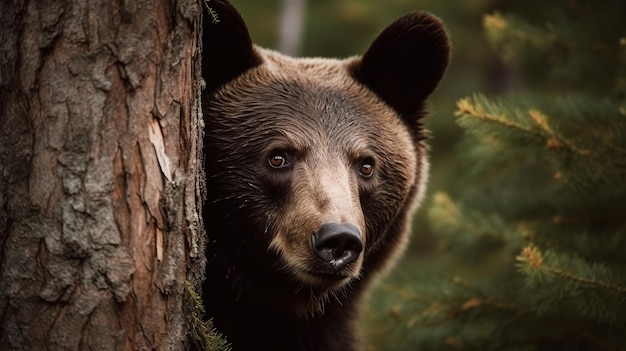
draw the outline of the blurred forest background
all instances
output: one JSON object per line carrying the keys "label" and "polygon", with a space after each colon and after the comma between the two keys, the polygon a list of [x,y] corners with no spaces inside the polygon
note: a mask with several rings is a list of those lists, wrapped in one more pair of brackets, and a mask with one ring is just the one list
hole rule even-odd
{"label": "blurred forest background", "polygon": [[579,1],[573,0],[462,0],[456,1],[424,0],[231,0],[245,18],[255,43],[299,56],[344,57],[363,53],[379,31],[398,17],[416,10],[428,11],[443,19],[451,35],[453,46],[451,67],[439,88],[430,99],[431,113],[426,122],[431,133],[431,174],[427,198],[415,216],[411,244],[399,266],[375,290],[363,325],[369,350],[626,350],[626,158],[626,0]]}

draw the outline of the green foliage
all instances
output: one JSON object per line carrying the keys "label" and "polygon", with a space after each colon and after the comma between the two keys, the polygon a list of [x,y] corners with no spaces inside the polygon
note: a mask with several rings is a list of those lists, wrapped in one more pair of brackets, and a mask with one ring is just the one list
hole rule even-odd
{"label": "green foliage", "polygon": [[211,351],[231,351],[230,345],[225,338],[213,328],[212,322],[203,320],[205,310],[201,296],[196,293],[191,283],[186,280],[184,285],[185,291],[185,310],[187,321],[187,331],[194,350]]}
{"label": "green foliage", "polygon": [[[555,96],[534,93],[521,95],[517,94],[505,98],[491,99],[479,94],[459,101],[457,114],[459,124],[480,143],[475,156],[493,162],[497,160],[500,164],[514,157],[532,156],[531,162],[539,162],[551,165],[556,178],[563,177],[562,181],[572,182],[574,186],[585,186],[614,191],[612,185],[619,186],[626,177],[626,117],[620,114],[620,105],[606,97],[601,98],[578,94]],[[606,186],[598,187],[598,182],[606,183]]]}
{"label": "green foliage", "polygon": [[209,4],[209,0],[203,0],[203,3],[208,13],[212,24],[216,24],[220,22],[220,20],[218,14]]}
{"label": "green foliage", "polygon": [[626,146],[626,27],[624,2],[558,1],[530,2],[521,10],[508,14],[495,13],[485,16],[483,24],[494,48],[508,65],[509,74],[515,77],[513,87],[497,96],[475,94],[457,101],[456,121],[466,132],[457,150],[462,159],[454,170],[454,181],[433,196],[428,208],[430,225],[438,237],[434,254],[412,262],[387,280],[375,295],[376,307],[367,329],[373,350],[621,350],[626,344]]}
{"label": "green foliage", "polygon": [[[484,25],[488,38],[504,61],[512,65],[525,65],[524,78],[536,84],[570,90],[573,83],[578,89],[597,90],[604,91],[612,84],[617,72],[620,68],[618,51],[625,49],[618,42],[623,35],[624,7],[623,0],[584,1],[551,1],[543,2],[531,1],[519,12],[527,12],[526,16],[504,15],[497,12],[484,17]],[[594,78],[589,80],[591,74]]]}

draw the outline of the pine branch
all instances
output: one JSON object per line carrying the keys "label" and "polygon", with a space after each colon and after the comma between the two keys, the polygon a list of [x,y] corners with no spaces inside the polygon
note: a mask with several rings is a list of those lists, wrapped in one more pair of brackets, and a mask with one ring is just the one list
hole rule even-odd
{"label": "pine branch", "polygon": [[407,328],[420,327],[430,327],[444,324],[456,319],[463,314],[479,312],[480,309],[496,309],[517,314],[526,312],[518,310],[516,306],[492,296],[487,296],[475,288],[465,284],[460,277],[455,277],[453,281],[444,283],[447,287],[448,294],[444,295],[421,293],[413,290],[391,285],[382,286],[383,291],[394,294],[400,298],[401,304],[390,307],[389,312],[396,320],[402,320]]}
{"label": "pine branch", "polygon": [[[546,264],[544,261],[544,256],[540,250],[536,247],[529,245],[524,248],[521,254],[516,257],[519,263],[517,268],[529,277],[533,277],[539,274],[547,274],[561,278],[577,284],[582,284],[590,287],[607,290],[622,294],[626,294],[626,286],[608,283],[615,280],[615,274],[613,279],[601,280],[594,275],[598,274],[607,275],[606,268],[600,265],[592,266],[588,265],[582,261],[575,262],[579,267],[575,271],[566,267],[556,264]],[[587,276],[581,271],[593,272],[591,276]]]}
{"label": "pine branch", "polygon": [[[526,111],[516,110],[511,111],[491,103],[482,96],[478,95],[474,97],[473,101],[468,98],[461,99],[457,104],[458,109],[455,115],[460,118],[462,124],[462,118],[471,119],[476,119],[483,122],[496,124],[509,129],[526,134],[531,137],[543,140],[547,149],[562,149],[576,154],[582,157],[590,158],[590,151],[578,147],[561,135],[555,132],[549,124],[547,116],[537,109],[530,109]],[[505,113],[518,115],[518,119],[525,122],[532,121],[534,125],[513,121],[513,118]]]}
{"label": "pine branch", "polygon": [[623,274],[619,269],[613,270],[600,263],[590,264],[573,255],[558,254],[551,250],[543,252],[533,245],[527,245],[516,258],[518,262],[517,267],[526,277],[530,288],[535,290],[539,288],[544,299],[538,299],[537,309],[560,311],[567,310],[568,306],[572,305],[583,315],[592,318],[600,323],[606,323],[622,329],[626,328],[626,318],[620,309],[614,308],[621,305],[626,297],[626,280],[622,279]]}
{"label": "pine branch", "polygon": [[[518,162],[510,157],[513,152],[525,157],[521,160],[529,160],[528,156],[542,158],[549,161],[555,170],[557,178],[565,176],[562,180],[573,180],[575,185],[592,185],[596,187],[600,184],[609,185],[604,189],[609,189],[626,177],[626,119],[620,118],[618,105],[609,100],[597,100],[586,96],[574,95],[561,97],[537,96],[530,94],[490,100],[479,93],[470,98],[461,99],[457,104],[458,109],[456,114],[459,124],[481,140],[491,151],[491,155],[480,154],[481,157],[497,157],[497,152],[503,152],[501,157]],[[560,121],[558,128],[553,121]]]}
{"label": "pine branch", "polygon": [[208,12],[211,17],[211,20],[212,24],[216,24],[220,22],[220,20],[216,11],[210,6],[209,7],[209,2],[212,0],[203,0],[203,2]]}
{"label": "pine branch", "polygon": [[502,57],[506,61],[510,61],[515,58],[519,57],[520,52],[523,52],[524,47],[528,45],[533,47],[542,49],[548,46],[550,42],[548,32],[544,29],[529,25],[523,22],[519,23],[510,17],[506,18],[498,12],[489,15],[485,15],[483,19],[483,25],[486,31],[487,37],[499,51]]}
{"label": "pine branch", "polygon": [[230,345],[224,337],[214,329],[211,320],[207,321],[203,320],[202,316],[204,315],[205,311],[201,296],[196,293],[189,282],[185,281],[184,285],[185,293],[185,299],[187,314],[188,333],[197,349],[205,351],[231,351]]}
{"label": "pine branch", "polygon": [[620,96],[625,86],[620,73],[620,40],[624,35],[623,14],[626,9],[624,3],[608,2],[570,1],[565,3],[553,2],[543,4],[541,13],[525,18],[497,13],[485,16],[483,22],[487,37],[494,48],[504,61],[514,65],[524,73],[525,84],[535,85],[535,89],[569,91],[573,89],[600,92],[612,92],[612,96]]}
{"label": "pine branch", "polygon": [[[387,296],[396,296],[395,303],[386,310],[396,323],[387,323],[383,330],[378,322],[377,329],[384,339],[395,338],[386,345],[393,345],[393,350],[439,350],[448,348],[462,350],[531,350],[542,349],[551,344],[557,348],[570,343],[587,346],[591,349],[612,350],[605,344],[606,340],[598,337],[603,333],[588,333],[592,326],[581,320],[569,320],[565,323],[560,317],[537,313],[535,305],[542,296],[533,295],[534,290],[509,283],[505,286],[495,287],[489,280],[463,279],[456,277],[450,280],[424,279],[419,277],[414,280],[412,290],[391,285],[385,285],[381,292]],[[608,328],[607,333],[611,335],[610,339],[624,339],[615,335],[615,330]]]}
{"label": "pine branch", "polygon": [[[568,21],[569,16],[558,13],[553,14],[555,21],[544,21],[540,25],[511,16],[505,16],[498,12],[484,16],[483,23],[488,39],[498,50],[506,62],[531,54],[538,54],[542,52],[553,52],[555,48],[565,50],[571,55],[586,53],[597,55],[615,55],[617,48],[614,42],[606,41],[598,41],[593,37],[586,36],[586,30],[570,31],[571,23],[562,23]],[[588,25],[582,22],[581,26]],[[592,28],[582,28],[588,30]]]}
{"label": "pine branch", "polygon": [[524,224],[509,224],[501,217],[494,213],[489,213],[470,211],[460,204],[454,202],[447,193],[438,192],[433,195],[433,203],[429,210],[428,215],[430,220],[433,224],[435,230],[442,235],[446,235],[449,240],[446,243],[449,248],[455,248],[467,250],[469,246],[481,251],[489,249],[491,245],[484,245],[483,239],[491,240],[500,243],[505,243],[509,245],[521,246],[521,242],[529,235]]}

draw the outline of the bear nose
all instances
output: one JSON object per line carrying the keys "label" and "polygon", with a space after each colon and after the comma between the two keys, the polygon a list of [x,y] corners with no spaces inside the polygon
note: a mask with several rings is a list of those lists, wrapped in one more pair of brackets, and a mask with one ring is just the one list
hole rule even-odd
{"label": "bear nose", "polygon": [[330,264],[336,270],[340,270],[357,259],[363,250],[363,246],[360,235],[359,229],[355,226],[351,224],[333,223],[329,223],[321,226],[319,230],[313,234],[312,239],[313,247],[317,255],[324,261]]}

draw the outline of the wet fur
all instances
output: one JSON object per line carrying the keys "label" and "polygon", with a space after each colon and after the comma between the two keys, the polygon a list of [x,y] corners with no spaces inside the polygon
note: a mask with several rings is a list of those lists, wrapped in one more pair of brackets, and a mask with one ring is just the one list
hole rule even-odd
{"label": "wet fur", "polygon": [[[358,350],[357,326],[359,305],[373,279],[396,261],[406,246],[410,215],[423,195],[428,172],[428,165],[421,118],[426,114],[425,101],[443,75],[449,59],[449,39],[439,20],[422,13],[405,16],[381,34],[362,58],[355,57],[344,60],[324,59],[296,59],[252,45],[243,21],[234,8],[224,1],[210,1],[220,17],[220,25],[205,24],[203,39],[203,76],[207,84],[203,97],[203,113],[205,121],[205,170],[207,177],[207,196],[203,216],[209,240],[207,247],[207,277],[203,290],[209,316],[232,343],[234,351],[260,349],[285,350]],[[320,274],[325,268],[311,250],[311,234],[328,222],[351,223],[359,228],[365,248],[357,261],[330,275]],[[283,148],[292,153],[293,165],[287,170],[272,169],[267,163],[268,156]],[[365,155],[375,160],[375,176],[367,179],[358,176],[358,166]]]}

